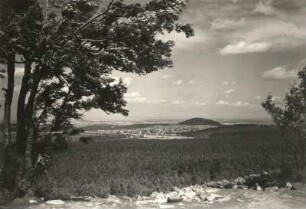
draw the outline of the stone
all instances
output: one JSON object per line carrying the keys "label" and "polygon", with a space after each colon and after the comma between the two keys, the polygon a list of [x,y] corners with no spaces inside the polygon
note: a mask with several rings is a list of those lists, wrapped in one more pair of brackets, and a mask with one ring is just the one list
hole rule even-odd
{"label": "stone", "polygon": [[286,188],[292,190],[293,186],[290,182],[287,182],[286,184]]}
{"label": "stone", "polygon": [[237,189],[241,189],[244,190],[248,189],[248,187],[244,185],[237,185]]}
{"label": "stone", "polygon": [[198,196],[201,201],[208,201],[207,195],[203,194],[199,194]]}
{"label": "stone", "polygon": [[266,186],[265,191],[270,192],[278,191],[280,189],[276,186],[272,187],[267,187]]}
{"label": "stone", "polygon": [[50,205],[63,205],[65,202],[61,200],[50,200],[45,202],[47,203],[45,204]]}
{"label": "stone", "polygon": [[168,197],[167,199],[167,203],[178,203],[184,200],[182,199],[184,198],[178,197]]}
{"label": "stone", "polygon": [[230,189],[233,188],[233,184],[227,180],[223,179],[225,180],[223,180],[220,182],[222,186],[222,188],[226,189]]}
{"label": "stone", "polygon": [[263,190],[258,183],[256,183],[255,188],[256,191],[263,191]]}
{"label": "stone", "polygon": [[220,188],[220,184],[218,182],[212,181],[210,183],[209,181],[206,185],[209,187],[216,188]]}
{"label": "stone", "polygon": [[32,204],[37,204],[38,203],[37,200],[34,200],[33,199],[29,200],[29,203]]}
{"label": "stone", "polygon": [[245,185],[246,183],[246,182],[245,178],[241,177],[239,177],[235,179],[234,182],[235,184],[240,185]]}

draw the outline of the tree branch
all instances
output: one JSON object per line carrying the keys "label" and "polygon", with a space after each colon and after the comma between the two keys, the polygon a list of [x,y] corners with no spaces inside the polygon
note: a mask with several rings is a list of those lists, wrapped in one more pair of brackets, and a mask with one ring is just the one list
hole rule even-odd
{"label": "tree branch", "polygon": [[98,18],[108,13],[112,6],[115,2],[117,0],[111,0],[108,5],[105,11],[102,13],[96,15],[89,20],[77,29],[76,32],[80,31],[81,29],[85,27],[92,22]]}

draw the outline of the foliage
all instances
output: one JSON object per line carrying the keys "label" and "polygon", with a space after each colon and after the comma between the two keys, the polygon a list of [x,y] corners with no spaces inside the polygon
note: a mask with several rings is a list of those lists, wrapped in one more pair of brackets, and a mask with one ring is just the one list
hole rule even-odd
{"label": "foliage", "polygon": [[287,142],[288,148],[291,152],[292,161],[294,162],[295,166],[295,174],[297,178],[303,180],[305,177],[306,143],[305,127],[306,121],[305,115],[306,93],[306,68],[304,68],[298,72],[299,83],[291,86],[282,103],[274,99],[272,95],[269,95],[266,100],[262,105],[267,112],[271,115],[277,125],[280,129],[283,137]]}
{"label": "foliage", "polygon": [[[226,126],[198,133],[197,139],[163,141],[159,140],[110,140],[97,137],[90,144],[84,144],[78,141],[70,142],[70,149],[55,156],[55,161],[46,174],[40,178],[35,186],[39,194],[47,198],[58,198],[70,196],[88,195],[105,197],[110,194],[136,196],[141,195],[149,195],[155,191],[167,191],[172,190],[174,186],[180,187],[203,183],[212,180],[230,179],[254,173],[260,173],[271,170],[277,170],[292,166],[287,163],[288,150],[285,143],[279,140],[281,134],[276,126]],[[206,139],[207,131],[209,137]]]}
{"label": "foliage", "polygon": [[[6,65],[6,71],[9,82],[6,92],[11,92],[7,98],[13,99],[15,68],[18,63],[24,66],[24,73],[19,93],[17,112],[17,136],[15,142],[9,139],[11,135],[7,134],[8,143],[6,151],[7,155],[3,175],[5,186],[14,192],[13,196],[18,196],[18,187],[26,172],[24,168],[36,166],[39,155],[31,154],[32,165],[24,165],[27,151],[34,149],[28,145],[36,145],[46,133],[50,135],[60,132],[64,134],[70,134],[74,128],[70,119],[80,119],[85,112],[93,108],[100,109],[108,114],[115,113],[127,116],[126,102],[124,98],[127,88],[121,79],[117,82],[112,75],[114,71],[117,71],[142,75],[172,66],[171,49],[174,45],[174,41],[164,41],[160,36],[170,32],[185,33],[187,38],[193,35],[193,30],[189,24],[183,24],[178,20],[186,5],[185,0],[152,0],[145,4],[137,3],[128,3],[123,0],[110,0],[108,4],[95,0],[54,0],[50,1],[30,0],[15,0],[13,3],[9,1],[0,5],[0,64]],[[10,132],[9,127],[11,103],[6,101],[5,112],[5,127],[6,133]],[[64,140],[57,139],[55,144],[60,148],[65,147]],[[1,78],[5,74],[1,73]],[[51,125],[46,125],[51,121]]]}

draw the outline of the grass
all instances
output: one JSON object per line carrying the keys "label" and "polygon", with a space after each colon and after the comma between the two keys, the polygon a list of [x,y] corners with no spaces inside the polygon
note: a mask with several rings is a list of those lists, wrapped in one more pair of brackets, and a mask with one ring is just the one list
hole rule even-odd
{"label": "grass", "polygon": [[110,194],[134,196],[139,195],[148,195],[155,191],[170,191],[175,185],[180,187],[195,184],[202,184],[210,180],[231,179],[239,176],[287,167],[287,161],[288,151],[276,127],[270,126],[256,126],[250,125],[242,126],[237,125],[187,133],[196,139],[163,141],[157,140],[96,140],[86,145],[80,142],[71,142],[68,151],[54,155],[53,163],[46,174],[39,179],[35,186],[36,194],[48,198],[63,198],[73,195],[79,196],[90,195],[105,197]]}

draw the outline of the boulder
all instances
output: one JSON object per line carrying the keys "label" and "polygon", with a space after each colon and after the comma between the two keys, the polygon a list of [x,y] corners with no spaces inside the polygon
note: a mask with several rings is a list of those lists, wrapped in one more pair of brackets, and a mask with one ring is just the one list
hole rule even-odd
{"label": "boulder", "polygon": [[243,189],[244,190],[249,188],[245,185],[237,185],[237,189]]}
{"label": "boulder", "polygon": [[272,192],[280,190],[279,189],[279,187],[275,186],[273,187],[266,187],[264,190],[268,192]]}
{"label": "boulder", "polygon": [[258,183],[256,183],[254,189],[254,190],[259,191],[263,191],[263,190]]}
{"label": "boulder", "polygon": [[168,197],[167,199],[167,203],[178,203],[184,200],[182,199],[184,198],[178,197]]}
{"label": "boulder", "polygon": [[286,182],[285,188],[286,187],[288,189],[292,190],[293,189],[293,185],[289,182]]}
{"label": "boulder", "polygon": [[208,201],[207,195],[205,194],[199,194],[198,196],[201,201]]}
{"label": "boulder", "polygon": [[220,188],[220,184],[218,182],[212,181],[210,183],[209,181],[206,185],[209,187],[216,188]]}
{"label": "boulder", "polygon": [[239,177],[235,179],[234,182],[235,184],[240,185],[245,185],[246,183],[246,182],[245,178],[241,177]]}
{"label": "boulder", "polygon": [[39,202],[36,200],[32,199],[28,201],[30,202],[28,203],[33,204],[37,204]]}
{"label": "boulder", "polygon": [[227,180],[223,179],[225,180],[223,180],[220,182],[221,188],[228,189],[229,189],[233,188],[233,184]]}
{"label": "boulder", "polygon": [[50,200],[45,202],[47,203],[45,204],[50,205],[63,205],[65,202],[61,200]]}

